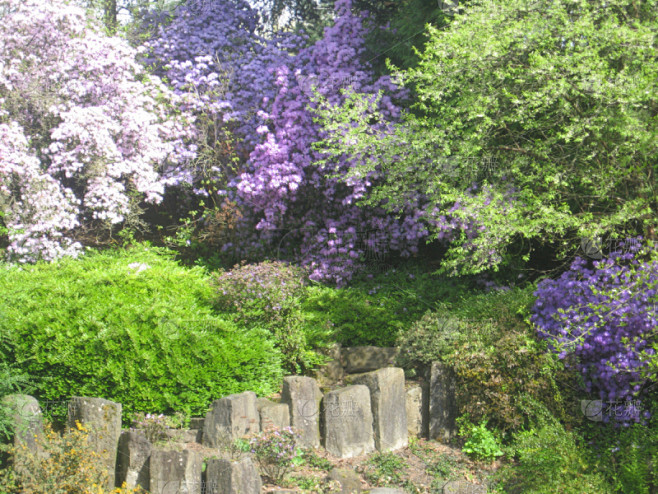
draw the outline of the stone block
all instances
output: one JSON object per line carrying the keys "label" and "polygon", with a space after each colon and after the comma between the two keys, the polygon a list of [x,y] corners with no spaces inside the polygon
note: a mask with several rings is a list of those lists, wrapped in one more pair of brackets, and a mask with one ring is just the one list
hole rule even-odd
{"label": "stone block", "polygon": [[149,459],[152,450],[152,446],[142,431],[126,430],[122,432],[119,440],[116,473],[116,485],[120,486],[125,482],[128,488],[132,489],[139,486],[146,490],[149,490]]}
{"label": "stone block", "polygon": [[322,393],[315,379],[303,376],[289,376],[284,378],[281,399],[281,403],[285,403],[289,406],[291,426],[300,434],[299,440],[300,446],[310,448],[315,448],[320,446],[320,413],[319,406],[322,399]]}
{"label": "stone block", "polygon": [[375,445],[378,450],[382,452],[399,449],[408,446],[406,399],[404,371],[400,368],[389,367],[352,377],[352,383],[361,384],[369,388],[374,425],[373,425]]}
{"label": "stone block", "polygon": [[424,382],[417,385],[413,385],[407,388],[406,393],[407,426],[408,436],[423,437],[427,437],[428,433],[429,419],[429,382]]}
{"label": "stone block", "polygon": [[203,457],[197,452],[190,450],[175,451],[177,450],[152,449],[149,465],[150,479],[150,494],[201,494],[202,464]]}
{"label": "stone block", "polygon": [[341,355],[341,346],[338,342],[328,347],[322,349],[319,351],[330,359],[316,370],[316,379],[323,385],[332,385],[343,379],[344,375],[344,370]]}
{"label": "stone block", "polygon": [[372,416],[370,394],[367,386],[361,385],[352,385],[332,391],[326,394],[323,401],[324,415],[324,448],[333,455],[342,458],[348,458],[370,453],[376,448],[373,436],[373,420]]}
{"label": "stone block", "polygon": [[327,479],[329,481],[335,481],[339,483],[341,488],[340,494],[358,494],[362,492],[362,486],[360,476],[355,470],[335,468],[328,474]]}
{"label": "stone block", "polygon": [[78,397],[73,397],[69,403],[68,414],[68,428],[74,428],[77,420],[90,431],[87,442],[100,457],[107,470],[107,490],[113,490],[115,481],[118,444],[121,433],[121,423],[122,405],[102,398]]}
{"label": "stone block", "polygon": [[381,488],[376,488],[369,491],[369,494],[405,494],[405,491],[401,489],[384,487],[379,487]]}
{"label": "stone block", "polygon": [[458,411],[456,401],[456,379],[453,371],[447,366],[439,362],[434,362],[431,367],[430,376],[429,405],[429,438],[442,441],[447,441],[457,434],[456,420],[458,415]]}
{"label": "stone block", "polygon": [[370,346],[360,346],[356,347],[347,347],[342,349],[341,353],[342,355],[345,372],[349,374],[367,372],[395,365],[395,359],[399,350],[396,348],[386,348]]}
{"label": "stone block", "polygon": [[204,418],[202,417],[192,417],[191,419],[190,417],[189,428],[192,430],[202,430],[204,425]]}
{"label": "stone block", "polygon": [[11,419],[11,429],[14,435],[13,442],[16,447],[23,445],[30,451],[36,451],[37,447],[37,437],[43,433],[43,423],[41,410],[38,402],[33,396],[18,394],[5,395],[2,399],[2,404],[9,412]]}
{"label": "stone block", "polygon": [[221,399],[214,401],[205,419],[202,440],[202,445],[212,448],[220,448],[227,436],[232,440],[242,437],[249,434],[259,432],[259,416],[256,404],[256,394],[250,391],[238,394],[230,395]]}
{"label": "stone block", "polygon": [[472,484],[465,481],[459,480],[453,480],[455,481],[450,481],[445,484],[441,492],[444,494],[486,494],[487,490],[485,485]]}
{"label": "stone block", "polygon": [[174,442],[185,444],[186,443],[193,443],[197,441],[199,430],[183,429],[166,429],[164,432],[168,439]]}
{"label": "stone block", "polygon": [[206,473],[206,487],[205,494],[260,494],[262,486],[261,478],[252,460],[248,456],[236,461],[231,461],[227,459],[214,458],[207,460]]}
{"label": "stone block", "polygon": [[257,401],[257,406],[260,417],[260,430],[263,431],[272,428],[276,428],[281,429],[290,426],[290,415],[288,403],[276,403],[264,398],[259,398]]}

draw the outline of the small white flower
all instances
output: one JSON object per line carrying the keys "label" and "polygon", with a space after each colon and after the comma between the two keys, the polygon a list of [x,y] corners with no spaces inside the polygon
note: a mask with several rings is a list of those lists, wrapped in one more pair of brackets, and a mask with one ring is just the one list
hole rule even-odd
{"label": "small white flower", "polygon": [[142,263],[132,263],[128,265],[129,270],[130,269],[134,269],[136,270],[134,274],[137,274],[141,272],[150,268],[150,266],[146,264]]}

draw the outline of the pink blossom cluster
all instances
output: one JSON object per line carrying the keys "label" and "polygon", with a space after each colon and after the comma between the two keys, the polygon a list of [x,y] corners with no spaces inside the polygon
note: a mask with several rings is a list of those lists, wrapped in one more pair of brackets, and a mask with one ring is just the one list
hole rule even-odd
{"label": "pink blossom cluster", "polygon": [[135,199],[150,202],[160,202],[166,185],[184,172],[195,151],[187,144],[193,136],[187,115],[169,111],[178,98],[156,77],[150,76],[137,61],[138,51],[119,38],[106,36],[84,11],[61,0],[3,0],[0,27],[0,205],[9,240],[7,252],[10,259],[26,262],[77,254],[82,246],[76,240],[76,230],[92,226],[105,228],[122,223],[130,212]]}

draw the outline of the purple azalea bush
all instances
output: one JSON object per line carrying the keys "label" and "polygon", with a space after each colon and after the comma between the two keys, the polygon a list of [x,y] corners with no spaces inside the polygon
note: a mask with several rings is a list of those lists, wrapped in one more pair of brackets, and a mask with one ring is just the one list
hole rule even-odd
{"label": "purple azalea bush", "polygon": [[[594,268],[588,268],[586,259],[577,258],[568,270],[556,280],[548,279],[540,282],[535,293],[537,297],[531,320],[536,326],[538,332],[563,359],[572,353],[584,380],[585,391],[598,394],[600,399],[607,402],[624,402],[640,398],[643,385],[655,381],[656,350],[658,346],[656,330],[658,323],[658,257],[652,251],[632,245],[626,252],[614,252],[608,257],[594,263]],[[640,421],[641,415],[637,409],[634,416],[626,418]]]}
{"label": "purple azalea bush", "polygon": [[369,63],[365,59],[365,17],[352,14],[351,0],[340,0],[335,3],[335,24],[325,29],[323,37],[316,43],[299,51],[292,66],[281,66],[275,69],[276,94],[270,111],[261,113],[262,123],[257,129],[263,138],[250,154],[247,171],[240,176],[237,186],[239,198],[250,206],[259,240],[275,239],[281,242],[280,232],[285,232],[288,247],[295,242],[300,245],[299,262],[311,271],[310,279],[345,283],[362,266],[366,251],[379,254],[394,251],[404,256],[416,252],[418,241],[428,233],[419,219],[421,213],[410,208],[397,218],[378,208],[363,208],[357,205],[377,179],[375,173],[347,182],[341,181],[339,177],[355,164],[354,158],[345,156],[324,167],[317,165],[323,156],[312,146],[323,138],[321,124],[314,119],[313,108],[318,104],[314,91],[331,105],[340,105],[346,99],[346,91],[368,94],[374,98],[380,95],[379,110],[389,122],[394,122],[401,114],[393,99],[402,97],[406,94],[386,76],[375,78]]}
{"label": "purple azalea bush", "polygon": [[8,242],[7,252],[9,259],[24,262],[55,259],[65,255],[77,255],[82,247],[75,235],[91,229],[108,228],[123,222],[140,200],[156,203],[162,199],[168,172],[184,169],[194,152],[186,144],[191,137],[184,113],[174,114],[169,110],[176,98],[157,77],[149,76],[136,60],[138,52],[121,39],[106,36],[100,26],[87,17],[84,10],[61,0],[2,0],[0,9],[0,209]]}

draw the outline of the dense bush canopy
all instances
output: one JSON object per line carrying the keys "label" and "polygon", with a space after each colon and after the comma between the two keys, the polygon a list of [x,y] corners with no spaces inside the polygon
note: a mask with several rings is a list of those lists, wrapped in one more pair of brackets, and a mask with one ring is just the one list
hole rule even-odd
{"label": "dense bush canopy", "polygon": [[449,272],[474,273],[500,267],[509,261],[506,250],[519,241],[553,245],[563,257],[577,250],[581,236],[616,233],[652,233],[656,224],[656,162],[658,54],[658,6],[652,1],[639,3],[628,0],[598,2],[562,0],[546,2],[521,0],[503,1],[473,1],[444,29],[429,28],[430,37],[417,67],[399,73],[405,84],[416,91],[417,101],[393,134],[376,131],[376,109],[366,103],[368,96],[347,102],[341,113],[330,107],[319,112],[331,136],[322,143],[328,154],[367,157],[342,178],[347,183],[359,179],[380,168],[386,183],[374,189],[364,202],[368,204],[383,204],[390,211],[421,200],[423,217],[434,238],[451,241],[451,248],[441,267]]}
{"label": "dense bush canopy", "polygon": [[137,51],[120,38],[107,36],[81,9],[59,0],[44,1],[2,1],[2,20],[0,26],[0,206],[9,240],[8,253],[10,258],[22,261],[51,260],[64,255],[77,255],[82,245],[76,240],[92,227],[98,232],[130,219],[140,201],[158,202],[162,196],[168,172],[183,165],[190,155],[183,142],[187,132],[180,117],[166,111],[174,96],[156,77],[149,77],[136,59]]}
{"label": "dense bush canopy", "polygon": [[0,333],[5,344],[1,357],[4,362],[14,362],[36,379],[36,396],[45,400],[65,400],[73,396],[99,396],[122,403],[127,411],[159,412],[176,411],[203,414],[211,401],[228,394],[250,390],[266,395],[277,389],[282,375],[281,356],[263,331],[237,326],[212,311],[212,291],[208,278],[200,268],[188,269],[171,260],[171,254],[152,249],[139,248],[127,251],[85,255],[81,261],[65,260],[49,264],[42,262],[30,268],[11,267],[0,270]]}

